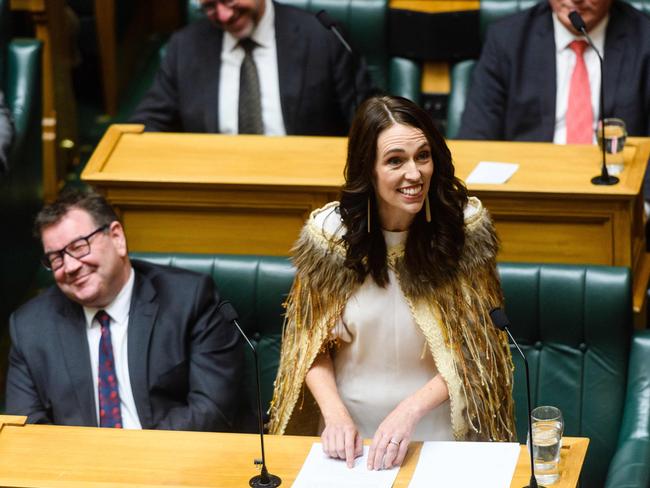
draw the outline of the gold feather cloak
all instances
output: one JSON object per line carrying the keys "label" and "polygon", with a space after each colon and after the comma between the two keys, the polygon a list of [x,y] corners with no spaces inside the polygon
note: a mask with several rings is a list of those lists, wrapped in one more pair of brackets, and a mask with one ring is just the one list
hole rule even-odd
{"label": "gold feather cloak", "polygon": [[[435,286],[423,277],[408,275],[403,258],[403,246],[389,252],[388,263],[394,270],[416,323],[423,333],[438,370],[448,386],[450,400],[452,429],[456,440],[515,441],[514,408],[512,396],[512,380],[513,366],[506,334],[496,329],[491,322],[488,311],[502,304],[502,295],[495,263],[498,241],[489,215],[477,198],[470,198],[468,204],[476,209],[465,221],[466,242],[455,278]],[[345,248],[338,235],[330,234],[315,222],[317,213],[337,208],[337,201],[311,213],[292,251],[296,275],[286,306],[286,317],[283,333],[280,363],[270,410],[270,432],[274,434],[318,435],[319,409],[304,382],[305,376],[319,352],[335,346],[330,335],[349,298],[359,285],[354,272],[344,266]]]}

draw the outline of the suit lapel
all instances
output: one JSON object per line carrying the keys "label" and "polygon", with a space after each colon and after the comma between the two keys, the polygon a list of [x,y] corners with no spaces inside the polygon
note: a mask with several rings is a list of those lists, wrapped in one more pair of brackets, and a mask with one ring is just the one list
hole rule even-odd
{"label": "suit lapel", "polygon": [[128,358],[131,387],[139,418],[143,428],[151,428],[152,418],[151,406],[149,394],[148,369],[149,359],[149,346],[152,332],[159,305],[155,297],[155,291],[149,280],[140,273],[136,272],[135,281],[129,316],[128,337]]}
{"label": "suit lapel", "polygon": [[543,10],[539,23],[534,24],[533,38],[537,46],[533,53],[533,60],[531,66],[535,68],[536,89],[539,94],[539,110],[541,115],[540,132],[540,140],[552,141],[554,137],[555,125],[556,90],[556,64],[555,45],[552,19],[549,8]]}
{"label": "suit lapel", "polygon": [[630,43],[627,39],[627,31],[620,13],[618,10],[618,5],[614,2],[611,9],[610,19],[607,27],[605,45],[603,59],[603,83],[605,99],[604,117],[615,117],[614,109],[616,98],[616,90],[619,85],[618,80],[624,55],[624,47]]}
{"label": "suit lapel", "polygon": [[209,31],[210,35],[206,36],[206,44],[200,49],[203,60],[201,63],[204,68],[199,72],[203,73],[206,79],[201,83],[197,83],[197,86],[213,87],[204,94],[197,94],[197,96],[204,96],[205,110],[203,110],[204,118],[204,125],[208,133],[219,133],[219,101],[220,79],[221,52],[222,48],[223,31],[219,28],[211,27]]}
{"label": "suit lapel", "polygon": [[303,68],[306,64],[306,57],[309,47],[309,40],[308,36],[301,35],[301,27],[299,22],[292,22],[291,10],[274,2],[275,20],[276,49],[278,60],[278,71],[281,105],[286,132],[290,134],[296,132],[296,118],[300,103],[303,84],[304,72]]}
{"label": "suit lapel", "polygon": [[96,410],[92,372],[85,320],[82,307],[65,299],[65,301],[55,313],[55,318],[63,357],[70,380],[73,385],[83,425],[88,426],[97,426]]}

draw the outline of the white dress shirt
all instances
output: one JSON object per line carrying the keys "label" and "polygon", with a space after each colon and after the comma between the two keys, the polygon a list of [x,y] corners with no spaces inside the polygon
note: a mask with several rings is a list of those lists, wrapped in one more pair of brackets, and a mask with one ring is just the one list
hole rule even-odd
{"label": "white dress shirt", "polygon": [[[576,61],[576,55],[568,45],[575,40],[585,40],[583,36],[576,36],[565,27],[558,19],[555,13],[553,13],[553,21],[556,52],[556,101],[554,143],[561,144],[566,144],[566,118],[571,78]],[[598,56],[589,45],[584,52],[584,58],[588,73],[591,95],[593,115],[593,141],[596,141],[595,131],[599,117],[601,76]],[[609,20],[609,14],[588,33],[604,60],[604,48],[606,28]]]}
{"label": "white dress shirt", "polygon": [[[109,305],[103,309],[110,317],[110,330],[120,401],[120,405],[123,429],[142,429],[137,412],[130,382],[128,362],[128,351],[127,336],[130,307],[134,283],[134,271],[131,270],[130,277],[119,293]],[[101,335],[101,327],[95,316],[100,309],[89,307],[83,307],[87,326],[87,336],[90,354],[97,420],[99,425],[98,373],[99,361],[99,346]]]}
{"label": "white dress shirt", "polygon": [[[252,53],[258,72],[261,99],[264,134],[269,135],[286,135],[281,106],[276,45],[275,38],[274,9],[272,0],[265,3],[265,10],[251,37],[258,45]],[[239,40],[224,30],[222,46],[219,89],[219,132],[226,134],[238,134],[238,115],[240,72],[241,64],[244,58],[244,49],[238,46]]]}

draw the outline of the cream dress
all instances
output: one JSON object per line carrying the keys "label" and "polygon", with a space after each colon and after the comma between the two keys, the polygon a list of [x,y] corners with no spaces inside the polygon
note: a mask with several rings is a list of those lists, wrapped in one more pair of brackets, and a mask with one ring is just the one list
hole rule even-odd
{"label": "cream dress", "polygon": [[[370,276],[349,299],[340,321],[332,332],[333,336],[338,338],[340,345],[332,355],[338,392],[363,438],[372,438],[379,425],[400,402],[430,381],[437,373],[437,368],[426,344],[424,336],[414,321],[408,304],[399,286],[394,270],[390,267],[391,261],[390,256],[402,249],[408,233],[383,231],[389,255],[389,282],[384,289],[379,287]],[[424,416],[417,425],[411,440],[454,440],[451,422],[450,404],[447,400]],[[327,233],[335,235],[340,234],[340,217],[337,212],[331,210],[316,216],[317,221]]]}

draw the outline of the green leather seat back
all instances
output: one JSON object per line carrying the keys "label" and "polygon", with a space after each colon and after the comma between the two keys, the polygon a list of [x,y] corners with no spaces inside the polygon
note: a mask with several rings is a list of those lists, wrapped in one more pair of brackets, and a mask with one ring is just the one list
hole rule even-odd
{"label": "green leather seat back", "polygon": [[[239,315],[239,324],[257,349],[260,367],[263,408],[267,411],[273,392],[273,383],[278,369],[284,311],[282,306],[292,284],[294,272],[290,262],[286,258],[238,255],[219,255],[132,253],[131,257],[145,260],[159,264],[187,269],[211,275],[214,280],[222,297],[232,303]],[[245,376],[241,381],[246,391],[248,406],[256,405],[254,363],[252,355],[248,349],[245,354],[246,360]]]}
{"label": "green leather seat back", "polygon": [[[563,412],[566,436],[589,436],[590,443],[582,475],[582,486],[590,487],[603,486],[611,459],[616,449],[625,400],[629,347],[632,333],[631,324],[631,280],[628,268],[514,264],[500,263],[499,270],[506,302],[506,310],[512,323],[513,334],[528,358],[530,369],[532,405],[555,405]],[[525,442],[527,430],[526,421],[527,416],[524,363],[513,348],[513,359],[516,367],[514,391],[519,442]]]}
{"label": "green leather seat back", "polygon": [[39,245],[32,237],[31,229],[34,217],[42,203],[42,180],[41,119],[42,115],[41,100],[41,42],[32,39],[10,40],[11,24],[8,0],[0,0],[0,88],[3,92],[14,123],[14,138],[9,158],[10,172],[0,176],[0,219],[3,223],[3,237],[0,241],[0,409],[4,401],[4,387],[7,357],[8,337],[6,326],[9,314],[24,300],[38,266]]}
{"label": "green leather seat back", "polygon": [[480,23],[480,39],[484,41],[487,28],[491,23],[500,18],[520,11],[531,7],[540,0],[481,0],[479,13]]}
{"label": "green leather seat back", "polygon": [[450,139],[455,139],[460,129],[461,121],[465,106],[474,68],[476,61],[471,59],[458,62],[451,68],[450,79],[451,87],[448,104],[446,133],[446,137]]}

